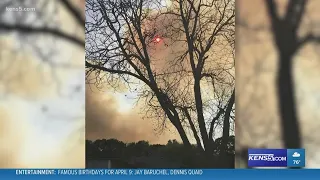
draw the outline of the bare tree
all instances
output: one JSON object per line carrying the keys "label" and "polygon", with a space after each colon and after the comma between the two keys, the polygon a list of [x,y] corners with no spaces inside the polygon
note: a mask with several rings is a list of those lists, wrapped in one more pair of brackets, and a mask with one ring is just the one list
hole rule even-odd
{"label": "bare tree", "polygon": [[[214,127],[223,120],[223,134],[225,142],[229,136],[231,120],[234,116],[234,26],[235,14],[234,1],[230,0],[206,1],[186,1],[178,0],[172,1],[171,6],[165,6],[161,2],[144,0],[133,1],[129,0],[122,1],[114,0],[88,0],[86,4],[86,59],[87,77],[88,83],[92,82],[90,77],[95,76],[94,83],[108,83],[116,86],[120,82],[125,82],[129,87],[135,84],[139,84],[135,90],[140,98],[147,104],[147,115],[159,118],[163,128],[168,120],[175,127],[186,147],[191,147],[190,137],[187,132],[192,131],[191,137],[196,141],[197,145],[208,158],[212,157],[214,148]],[[160,55],[156,53],[161,43],[166,47],[173,50],[170,54],[175,58],[164,57],[159,63]]]}

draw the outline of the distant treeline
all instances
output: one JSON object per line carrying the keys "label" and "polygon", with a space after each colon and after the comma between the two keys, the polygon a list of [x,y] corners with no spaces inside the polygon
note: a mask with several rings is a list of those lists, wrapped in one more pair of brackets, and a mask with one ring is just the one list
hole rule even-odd
{"label": "distant treeline", "polygon": [[[169,140],[166,145],[154,144],[150,144],[146,141],[142,141],[130,143],[125,143],[116,139],[100,139],[95,141],[87,140],[86,143],[86,160],[119,160],[123,161],[128,162],[133,158],[140,157],[144,157],[157,158],[180,164],[186,167],[201,167],[201,150],[194,145],[191,149],[187,148],[176,140]],[[234,136],[230,136],[228,144],[227,149],[221,149],[222,147],[221,143],[223,139],[219,138],[214,141],[214,145],[215,149],[213,153],[214,156],[219,157],[220,151],[226,151],[229,157],[234,157],[235,152],[234,149],[234,144],[235,140]],[[227,159],[224,160],[227,161]]]}

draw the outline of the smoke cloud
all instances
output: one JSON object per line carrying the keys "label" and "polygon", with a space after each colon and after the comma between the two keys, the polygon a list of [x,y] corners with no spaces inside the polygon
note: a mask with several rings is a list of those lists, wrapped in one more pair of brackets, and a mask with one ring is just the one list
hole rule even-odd
{"label": "smoke cloud", "polygon": [[151,119],[145,119],[141,117],[143,117],[139,112],[140,110],[137,106],[128,111],[124,112],[120,111],[122,104],[118,101],[113,93],[109,92],[102,92],[92,87],[87,86],[86,91],[86,139],[94,140],[98,139],[107,138],[115,138],[122,141],[127,142],[134,142],[142,140],[146,140],[151,143],[160,144],[166,143],[170,139],[180,139],[174,131],[175,130],[166,131],[161,134],[156,133],[155,126],[155,120]]}

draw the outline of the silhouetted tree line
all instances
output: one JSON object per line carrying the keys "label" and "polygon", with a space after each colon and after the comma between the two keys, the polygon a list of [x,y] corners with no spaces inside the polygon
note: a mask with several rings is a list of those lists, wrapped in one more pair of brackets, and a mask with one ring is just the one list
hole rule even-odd
{"label": "silhouetted tree line", "polygon": [[[169,140],[166,145],[154,144],[150,144],[146,141],[141,141],[129,143],[125,143],[116,139],[100,139],[95,141],[86,140],[86,161],[95,160],[111,160],[125,162],[130,162],[134,158],[141,157],[157,159],[161,159],[161,160],[174,163],[178,165],[183,168],[204,168],[209,166],[204,162],[207,162],[200,149],[194,144],[191,149],[187,148],[176,140]],[[219,163],[223,161],[228,163],[230,168],[234,168],[234,157],[235,153],[234,148],[235,137],[230,135],[229,139],[227,149],[223,149],[222,138],[215,139],[213,146],[215,147],[213,154],[216,158],[213,161],[210,166],[213,167],[220,167]],[[222,151],[226,152],[227,156],[220,157]],[[142,168],[154,168],[144,164]],[[162,168],[168,168],[167,166]]]}

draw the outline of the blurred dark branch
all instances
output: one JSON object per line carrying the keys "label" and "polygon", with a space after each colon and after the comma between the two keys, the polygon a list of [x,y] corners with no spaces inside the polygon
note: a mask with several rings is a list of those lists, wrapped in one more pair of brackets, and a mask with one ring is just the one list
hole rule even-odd
{"label": "blurred dark branch", "polygon": [[297,30],[302,21],[301,19],[304,13],[306,8],[305,7],[308,2],[308,0],[290,0],[288,6],[287,11],[285,16],[285,20],[291,25],[294,30]]}
{"label": "blurred dark branch", "polygon": [[313,38],[309,36],[309,37],[299,41],[298,34],[298,30],[302,20],[305,10],[307,1],[301,0],[290,0],[287,7],[287,11],[284,18],[280,18],[276,11],[277,11],[277,4],[272,0],[265,0],[273,30],[272,34],[273,34],[275,44],[278,51],[279,57],[278,64],[277,85],[278,101],[280,113],[282,133],[282,137],[286,148],[300,148],[302,145],[300,127],[297,110],[296,109],[296,102],[294,94],[295,94],[294,89],[295,90],[294,82],[292,64],[293,66],[293,58],[298,49],[303,44]]}
{"label": "blurred dark branch", "polygon": [[83,47],[85,46],[85,42],[79,38],[75,37],[76,36],[69,35],[59,30],[45,27],[32,27],[24,25],[18,25],[20,24],[12,25],[3,23],[1,24],[0,25],[0,30],[11,31],[17,31],[23,33],[33,34],[40,33],[48,34],[59,38],[67,40],[79,46]]}
{"label": "blurred dark branch", "polygon": [[83,13],[77,8],[72,5],[69,0],[61,0],[61,2],[69,11],[76,20],[79,25],[79,26],[84,27],[85,21],[84,17],[82,15]]}
{"label": "blurred dark branch", "polygon": [[274,0],[265,0],[264,2],[266,3],[268,12],[271,20],[272,26],[274,27],[278,24],[280,20],[278,16],[277,10],[277,6]]}
{"label": "blurred dark branch", "polygon": [[302,38],[298,44],[298,48],[299,48],[306,44],[307,43],[312,42],[316,43],[320,43],[320,36],[317,36],[311,33],[310,33],[307,35],[303,38]]}

